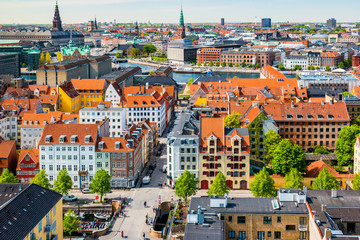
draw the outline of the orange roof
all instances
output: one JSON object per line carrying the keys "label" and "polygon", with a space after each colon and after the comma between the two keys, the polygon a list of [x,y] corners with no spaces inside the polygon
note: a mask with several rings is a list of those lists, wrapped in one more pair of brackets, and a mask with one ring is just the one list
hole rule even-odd
{"label": "orange roof", "polygon": [[[134,151],[135,148],[130,145],[124,138],[120,137],[99,137],[98,140],[96,147],[96,151],[99,152],[130,152]],[[120,148],[118,149],[115,148],[115,144],[116,142],[120,142]],[[103,149],[99,149],[99,146],[101,142],[104,142],[104,147]]]}
{"label": "orange roof", "polygon": [[[97,135],[98,125],[96,124],[50,124],[45,126],[40,140],[38,145],[68,144],[67,145],[71,144],[71,145],[75,144],[88,145],[94,145],[96,140]],[[90,142],[88,143],[85,142],[85,136],[91,136]],[[49,143],[44,142],[47,136],[51,136],[51,139]],[[60,136],[65,136],[65,140],[64,143],[60,143]],[[71,136],[77,136],[75,142],[71,142]]]}
{"label": "orange roof", "polygon": [[161,101],[159,101],[155,98],[155,94],[134,94],[130,94],[126,96],[126,101],[125,106],[128,107],[159,107],[163,105],[164,103],[164,99],[161,99]]}
{"label": "orange roof", "polygon": [[61,120],[77,118],[78,120],[79,114],[67,114],[63,112],[57,111],[53,111],[55,112],[43,113],[24,113],[23,116],[22,120],[21,127],[44,127],[45,125],[61,121]]}
{"label": "orange roof", "polygon": [[351,94],[355,96],[360,97],[360,87],[358,86],[354,86],[351,92]]}
{"label": "orange roof", "polygon": [[163,93],[165,90],[166,94],[167,92],[173,99],[175,90],[174,86],[128,86],[123,89],[123,95],[126,96],[129,94],[139,94],[139,92],[150,94],[154,92],[155,91],[159,93]]}
{"label": "orange roof", "polygon": [[21,149],[19,154],[17,167],[16,170],[20,170],[21,169],[20,164],[25,157],[28,156],[34,161],[38,164],[39,162],[39,150],[35,148],[31,149]]}
{"label": "orange roof", "polygon": [[321,57],[336,57],[341,55],[337,52],[321,52]]}
{"label": "orange roof", "polygon": [[104,79],[72,79],[71,81],[73,85],[76,90],[103,90],[105,87],[106,80]]}
{"label": "orange roof", "polygon": [[318,103],[325,102],[325,97],[313,97],[308,99],[310,100],[307,102]]}
{"label": "orange roof", "polygon": [[333,168],[329,165],[323,161],[322,160],[318,160],[318,161],[312,163],[308,166],[307,171],[305,174],[306,177],[311,177],[316,178],[321,170],[325,168],[327,168],[327,169],[332,175],[336,177],[339,173]]}
{"label": "orange roof", "polygon": [[276,70],[276,69],[269,65],[267,65],[267,66],[262,69],[261,68],[261,73],[267,78],[282,79],[286,79],[285,75],[284,75],[279,71]]}
{"label": "orange roof", "polygon": [[54,94],[56,95],[40,95],[39,98],[41,102],[41,103],[45,103],[56,104],[58,100],[58,94]]}
{"label": "orange roof", "polygon": [[41,92],[45,92],[46,95],[48,92],[49,86],[47,85],[29,85],[28,88],[33,92],[37,89]]}
{"label": "orange roof", "polygon": [[242,127],[247,127],[261,112],[258,106],[254,105],[249,110],[244,116],[241,116]]}
{"label": "orange roof", "polygon": [[27,107],[29,111],[34,111],[40,101],[41,100],[35,99],[4,99],[3,103],[1,104],[4,109],[5,110],[9,111],[14,110],[18,110],[20,106],[25,110],[26,108]]}
{"label": "orange roof", "polygon": [[15,143],[16,146],[16,141],[3,141],[1,142],[0,143],[0,157],[1,159],[8,158]]}

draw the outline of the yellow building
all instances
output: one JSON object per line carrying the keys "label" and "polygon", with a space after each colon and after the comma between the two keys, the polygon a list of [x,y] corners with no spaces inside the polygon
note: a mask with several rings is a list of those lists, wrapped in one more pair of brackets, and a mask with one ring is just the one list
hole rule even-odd
{"label": "yellow building", "polygon": [[4,183],[0,185],[0,197],[0,205],[2,205],[0,212],[2,223],[0,234],[0,239],[22,239],[26,240],[39,239],[63,240],[63,220],[62,199],[62,195],[54,191],[42,187],[35,184],[9,183]]}
{"label": "yellow building", "polygon": [[59,110],[65,112],[74,113],[78,113],[81,108],[80,100],[80,96],[70,81],[59,86]]}
{"label": "yellow building", "polygon": [[249,185],[250,169],[250,150],[248,128],[242,128],[226,129],[224,125],[224,117],[202,117],[200,120],[200,134],[199,169],[199,173],[200,189],[208,189],[219,172],[221,172],[225,175],[227,185],[232,189],[247,189],[251,186]]}
{"label": "yellow building", "polygon": [[72,79],[71,82],[76,90],[80,96],[80,103],[81,107],[90,107],[92,106],[92,102],[103,102],[104,100],[104,95],[105,90],[107,87],[107,83],[105,79]]}

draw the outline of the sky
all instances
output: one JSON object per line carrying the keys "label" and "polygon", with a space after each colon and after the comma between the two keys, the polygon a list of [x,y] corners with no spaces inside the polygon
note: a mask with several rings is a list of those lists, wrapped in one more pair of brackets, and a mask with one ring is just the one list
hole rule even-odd
{"label": "sky", "polygon": [[[270,17],[273,22],[323,22],[332,17],[336,18],[338,22],[360,22],[360,0],[355,0],[248,0],[132,0],[58,0],[61,18],[64,24],[83,23],[96,17],[99,22],[113,22],[115,18],[117,23],[130,22],[138,21],[139,22],[164,23],[179,23],[180,8],[183,7],[185,23],[216,23],[220,22],[220,18],[225,18],[225,22],[241,22],[260,22],[261,18]],[[0,0],[0,24],[51,24],[54,12],[55,0]]]}

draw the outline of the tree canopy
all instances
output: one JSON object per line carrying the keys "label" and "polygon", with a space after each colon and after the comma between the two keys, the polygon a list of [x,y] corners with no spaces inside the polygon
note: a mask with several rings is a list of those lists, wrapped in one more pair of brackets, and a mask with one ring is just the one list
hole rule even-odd
{"label": "tree canopy", "polygon": [[312,185],[312,188],[315,190],[324,190],[339,189],[339,187],[336,178],[329,172],[327,168],[323,168],[319,173],[318,177],[315,180]]}
{"label": "tree canopy", "polygon": [[193,195],[195,195],[198,188],[199,179],[194,175],[196,174],[189,172],[191,171],[186,170],[180,177],[176,182],[175,187],[175,195],[183,199],[187,202],[187,198]]}
{"label": "tree canopy", "polygon": [[147,44],[149,45],[146,45],[143,47],[143,51],[148,55],[152,53],[155,53],[157,51],[156,47],[152,44]]}
{"label": "tree canopy", "polygon": [[30,182],[38,185],[49,189],[51,186],[49,179],[46,177],[48,176],[45,171],[45,169],[41,169],[43,170],[40,170],[38,174],[36,174],[34,178]]}
{"label": "tree canopy", "polygon": [[229,62],[228,65],[228,67],[233,67],[233,63],[231,62]]}
{"label": "tree canopy", "polygon": [[280,135],[275,131],[271,129],[269,131],[265,133],[264,150],[265,148],[265,160],[269,163],[272,161],[274,153],[278,145],[281,141],[282,139]]}
{"label": "tree canopy", "polygon": [[292,168],[296,168],[299,172],[305,172],[307,167],[306,163],[305,154],[299,145],[292,145],[291,141],[288,139],[283,139],[279,144],[274,152],[272,162],[271,160],[271,165],[273,169],[276,174],[285,174],[289,173]]}
{"label": "tree canopy", "polygon": [[134,58],[139,56],[140,54],[140,50],[136,48],[132,48],[130,52],[131,57]]}
{"label": "tree canopy", "polygon": [[285,175],[285,179],[286,183],[284,187],[285,188],[302,188],[303,186],[303,177],[302,175],[297,169],[293,168],[289,173]]}
{"label": "tree canopy", "polygon": [[67,195],[69,191],[72,187],[73,183],[70,176],[68,174],[67,169],[65,169],[59,171],[57,178],[54,182],[54,186],[53,190],[54,190],[64,195]]}
{"label": "tree canopy", "polygon": [[240,128],[241,120],[240,121],[241,114],[237,112],[232,112],[231,114],[227,115],[224,121],[225,127],[228,128]]}
{"label": "tree canopy", "polygon": [[121,53],[119,52],[117,52],[115,57],[117,58],[121,58]]}
{"label": "tree canopy", "polygon": [[331,72],[331,70],[330,66],[327,66],[326,65],[325,70],[329,72],[330,70]]}
{"label": "tree canopy", "polygon": [[353,190],[360,190],[360,173],[356,173],[358,174],[355,174],[353,181],[352,179]]}
{"label": "tree canopy", "polygon": [[280,70],[284,70],[285,68],[282,63],[279,63],[278,68]]}
{"label": "tree canopy", "polygon": [[260,173],[255,174],[254,180],[250,183],[250,189],[254,196],[255,197],[259,197],[263,198],[274,197],[276,196],[276,191],[273,178],[271,177],[265,167],[259,172]]}
{"label": "tree canopy", "polygon": [[110,181],[111,181],[111,177],[105,170],[101,168],[101,169],[97,171],[90,185],[90,189],[92,193],[96,193],[100,195],[100,202],[102,202],[102,199],[105,193],[110,191],[111,190],[111,186]]}
{"label": "tree canopy", "polygon": [[43,52],[41,52],[39,60],[39,67],[43,66],[45,63],[45,57]]}
{"label": "tree canopy", "polygon": [[51,56],[49,52],[46,52],[46,57],[45,58],[46,60],[46,64],[50,64],[51,62]]}
{"label": "tree canopy", "polygon": [[14,175],[14,174],[7,169],[5,169],[2,173],[0,177],[0,183],[16,183],[20,182],[18,180]]}
{"label": "tree canopy", "polygon": [[226,67],[226,62],[222,62],[221,65],[222,67]]}
{"label": "tree canopy", "polygon": [[329,154],[330,152],[322,146],[318,145],[315,145],[313,148],[313,154],[319,155],[324,154]]}
{"label": "tree canopy", "polygon": [[241,67],[245,68],[246,66],[246,64],[244,60],[241,64]]}
{"label": "tree canopy", "polygon": [[256,67],[257,69],[261,67],[259,63],[256,63],[255,65],[255,69]]}
{"label": "tree canopy", "polygon": [[354,145],[356,141],[357,136],[360,134],[360,128],[358,125],[354,124],[354,125],[343,127],[340,132],[336,144],[336,153],[338,161],[338,165],[343,166],[349,165],[353,165],[353,161],[351,159],[354,154]]}
{"label": "tree canopy", "polygon": [[192,85],[193,81],[193,80],[192,76],[191,79],[190,77],[187,83],[187,87],[188,86]]}
{"label": "tree canopy", "polygon": [[77,230],[79,226],[79,222],[77,217],[75,213],[70,210],[72,209],[69,209],[67,213],[65,215],[63,221],[63,231],[69,235],[71,240],[71,234]]}
{"label": "tree canopy", "polygon": [[338,68],[345,69],[345,65],[344,62],[339,62],[338,64]]}
{"label": "tree canopy", "polygon": [[207,193],[208,193],[209,197],[211,195],[223,195],[227,194],[230,190],[230,188],[226,183],[226,179],[223,173],[220,170],[216,176]]}
{"label": "tree canopy", "polygon": [[59,61],[60,62],[62,58],[62,55],[60,51],[59,50],[56,54],[58,62]]}
{"label": "tree canopy", "polygon": [[210,67],[214,66],[214,65],[213,61],[210,61],[209,64]]}

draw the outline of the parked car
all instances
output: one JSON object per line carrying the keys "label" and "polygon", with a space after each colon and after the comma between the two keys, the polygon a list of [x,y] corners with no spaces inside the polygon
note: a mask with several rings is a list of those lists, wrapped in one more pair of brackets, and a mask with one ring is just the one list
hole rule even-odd
{"label": "parked car", "polygon": [[142,179],[142,183],[145,184],[149,184],[151,179],[150,176],[146,176]]}
{"label": "parked car", "polygon": [[91,190],[88,188],[84,188],[83,190],[82,188],[82,193],[86,194],[91,193]]}
{"label": "parked car", "polygon": [[63,200],[66,201],[76,201],[77,199],[77,197],[73,195],[69,194],[67,195],[63,195]]}
{"label": "parked car", "polygon": [[156,163],[151,163],[149,166],[149,168],[150,170],[154,170],[156,167]]}

